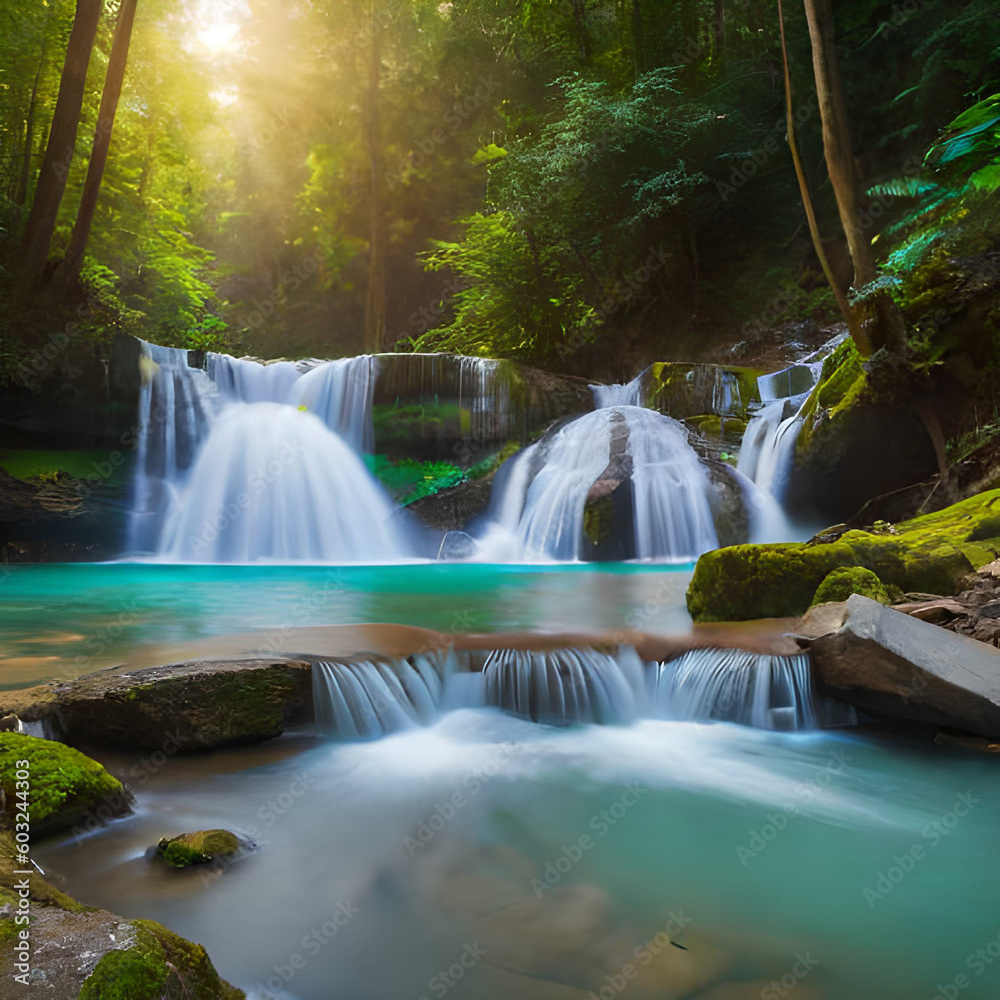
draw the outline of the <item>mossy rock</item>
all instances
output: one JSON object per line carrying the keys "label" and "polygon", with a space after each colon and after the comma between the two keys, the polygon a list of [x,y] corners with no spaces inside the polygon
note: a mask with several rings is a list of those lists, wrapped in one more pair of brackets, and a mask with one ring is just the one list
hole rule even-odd
{"label": "mossy rock", "polygon": [[157,845],[157,851],[172,868],[183,868],[195,864],[207,863],[218,857],[228,857],[237,853],[241,845],[238,837],[229,831],[221,829],[215,829],[184,834],[172,838],[161,838]]}
{"label": "mossy rock", "polygon": [[220,978],[203,946],[189,942],[153,921],[138,920],[134,922],[135,940],[130,948],[106,952],[84,982],[79,994],[79,1000],[199,1000],[243,1000],[245,994]]}
{"label": "mossy rock", "polygon": [[17,791],[18,761],[27,761],[30,785],[28,802],[33,836],[41,836],[76,824],[99,807],[110,808],[112,813],[119,813],[129,808],[130,796],[120,781],[108,773],[102,765],[76,750],[57,742],[11,732],[0,732],[0,781],[5,803],[4,813],[0,815],[0,822],[11,823],[18,806]]}
{"label": "mossy rock", "polygon": [[811,605],[815,606],[820,604],[846,601],[850,596],[857,594],[885,604],[891,603],[889,592],[875,573],[863,567],[855,566],[836,569],[828,574],[816,590]]}
{"label": "mossy rock", "polygon": [[677,362],[657,362],[647,368],[640,376],[644,405],[677,419],[684,419],[706,414],[713,414],[747,419],[749,403],[758,399],[757,378],[763,372],[759,370],[741,367]]}
{"label": "mossy rock", "polygon": [[1000,490],[993,490],[970,498],[941,511],[895,525],[895,533],[877,533],[853,529],[829,544],[795,543],[732,546],[704,554],[697,563],[688,592],[688,608],[695,621],[730,621],[802,615],[809,607],[818,588],[832,571],[846,567],[863,567],[873,572],[887,588],[941,594],[954,594],[963,576],[1000,556]]}

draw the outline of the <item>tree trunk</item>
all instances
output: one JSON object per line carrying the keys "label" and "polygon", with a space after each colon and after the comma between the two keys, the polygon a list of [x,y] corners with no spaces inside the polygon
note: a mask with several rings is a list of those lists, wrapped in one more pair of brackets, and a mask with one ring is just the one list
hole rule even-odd
{"label": "tree trunk", "polygon": [[44,39],[43,46],[34,80],[26,118],[24,145],[20,175],[17,190],[15,196],[15,203],[22,206],[26,203],[31,174],[31,161],[33,149],[35,111],[37,102],[37,93],[44,62]]}
{"label": "tree trunk", "polygon": [[589,46],[585,20],[584,0],[570,0],[574,21],[577,38],[577,45],[580,58],[582,62],[586,63],[589,55]]}
{"label": "tree trunk", "polygon": [[71,281],[79,274],[97,205],[116,115],[126,69],[137,0],[123,0],[118,15],[94,137],[93,145],[78,213],[71,235],[66,255],[59,271],[60,280]]}
{"label": "tree trunk", "polygon": [[[832,11],[829,0],[804,0],[811,42],[813,64],[822,128],[825,160],[854,267],[854,288],[858,289],[874,280],[877,273],[869,237],[859,223],[859,179],[854,158],[849,122],[836,52]],[[883,347],[896,351],[904,349],[905,339],[902,318],[889,296],[882,293],[852,309],[851,334],[861,355],[866,357]]]}
{"label": "tree trunk", "polygon": [[720,64],[725,72],[727,57],[727,42],[725,18],[725,0],[714,0],[714,4],[712,28],[712,34],[714,50],[714,61]]}
{"label": "tree trunk", "polygon": [[782,6],[781,0],[778,0],[777,6],[782,55],[786,111],[786,126],[787,138],[800,191],[802,201],[814,250],[843,317],[850,327],[852,319],[852,314],[844,288],[835,276],[826,253],[816,217],[806,175],[798,149],[795,132],[796,124],[794,115],[790,74]]}
{"label": "tree trunk", "polygon": [[21,279],[25,290],[30,290],[39,284],[43,276],[74,150],[84,95],[87,70],[103,6],[103,0],[77,0],[73,26],[68,44],[55,111],[24,236]]}
{"label": "tree trunk", "polygon": [[634,81],[637,81],[643,72],[645,63],[643,55],[644,50],[643,41],[643,21],[640,0],[632,0],[631,17],[632,44],[633,52]]}
{"label": "tree trunk", "polygon": [[374,2],[371,9],[372,36],[369,57],[368,88],[365,131],[370,173],[370,256],[365,318],[365,344],[367,352],[376,353],[382,351],[386,322],[386,292],[385,251],[381,199],[379,133],[379,95],[381,72],[381,39],[382,29]]}

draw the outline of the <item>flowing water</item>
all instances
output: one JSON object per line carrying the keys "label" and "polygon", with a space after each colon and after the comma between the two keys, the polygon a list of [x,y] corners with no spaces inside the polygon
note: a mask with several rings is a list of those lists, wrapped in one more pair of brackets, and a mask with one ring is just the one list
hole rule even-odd
{"label": "flowing water", "polygon": [[[160,921],[207,948],[220,973],[259,1000],[386,1000],[440,996],[477,1000],[580,1000],[618,997],[754,1000],[788,995],[819,1000],[934,1000],[943,996],[990,1000],[1000,992],[1000,870],[995,863],[1000,779],[991,760],[941,748],[888,744],[837,732],[786,735],[724,723],[642,720],[632,725],[545,727],[491,708],[452,711],[430,727],[418,726],[372,742],[347,743],[292,736],[258,748],[183,757],[109,757],[106,762],[140,791],[136,814],[89,835],[48,842],[35,850],[40,865],[86,903]],[[159,837],[215,826],[252,836],[259,849],[231,864],[173,872],[143,856]]]}
{"label": "flowing water", "polygon": [[709,476],[689,443],[683,426],[667,416],[636,406],[603,407],[563,424],[512,459],[497,477],[490,514],[495,529],[487,539],[488,552],[505,537],[514,553],[507,558],[573,560],[581,557],[584,547],[584,513],[588,501],[606,496],[627,481],[631,491],[635,556],[641,559],[690,561],[718,544],[709,499]]}

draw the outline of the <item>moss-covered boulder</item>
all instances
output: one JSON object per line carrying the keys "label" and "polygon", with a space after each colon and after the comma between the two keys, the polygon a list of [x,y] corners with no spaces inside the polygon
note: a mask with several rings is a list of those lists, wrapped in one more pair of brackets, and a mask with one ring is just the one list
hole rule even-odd
{"label": "moss-covered boulder", "polygon": [[688,592],[688,608],[695,621],[725,621],[802,615],[810,605],[817,590],[831,572],[846,567],[863,567],[875,574],[884,585],[907,591],[953,595],[964,576],[1000,556],[1000,489],[969,498],[944,510],[896,525],[893,531],[850,530],[832,542],[733,546],[706,553],[698,560]]}
{"label": "moss-covered boulder", "polygon": [[184,834],[171,838],[161,838],[157,845],[157,851],[171,867],[180,868],[211,862],[217,857],[230,857],[240,852],[241,846],[239,838],[231,832],[223,829],[213,829]]}
{"label": "moss-covered boulder", "polygon": [[[14,815],[24,803],[28,806],[32,836],[36,838],[77,824],[100,808],[102,815],[117,814],[128,810],[131,797],[120,781],[107,772],[103,766],[78,751],[59,743],[13,732],[0,732],[0,798],[3,802],[0,825],[12,826]],[[19,776],[26,772],[27,800],[20,799]]]}
{"label": "moss-covered boulder", "polygon": [[647,368],[640,376],[641,396],[644,405],[676,419],[684,419],[709,414],[747,420],[749,403],[759,399],[757,377],[761,374],[760,370],[739,367],[677,362],[657,362]]}
{"label": "moss-covered boulder", "polygon": [[298,715],[307,718],[311,692],[309,664],[303,661],[264,659],[227,661],[195,661],[127,672],[104,670],[65,683],[44,685],[24,691],[0,694],[0,715],[13,711],[22,720],[41,723],[61,739],[75,745],[139,747],[171,752],[201,750],[221,746],[257,743],[281,734],[286,719]]}
{"label": "moss-covered boulder", "polygon": [[[128,919],[104,910],[87,907],[57,889],[36,871],[28,880],[28,897],[23,902],[19,892],[20,876],[14,874],[24,866],[17,860],[15,846],[10,834],[0,830],[0,976],[10,992],[0,991],[0,996],[18,996],[32,988],[55,1000],[242,1000],[245,994],[220,978],[204,948],[182,938],[153,921]],[[29,926],[30,919],[30,959],[23,963],[15,947]]]}
{"label": "moss-covered boulder", "polygon": [[814,594],[811,606],[829,603],[846,601],[850,596],[857,594],[885,604],[891,603],[889,592],[876,574],[870,570],[860,566],[836,568],[826,576]]}
{"label": "moss-covered boulder", "polygon": [[[918,411],[908,397],[893,398],[891,393],[880,391],[868,371],[873,362],[863,362],[851,340],[846,340],[825,360],[821,377],[804,405],[787,500],[795,507],[813,510],[826,519],[839,520],[852,516],[871,499],[922,481],[938,471],[932,442]],[[903,376],[883,380],[890,384],[902,384]]]}

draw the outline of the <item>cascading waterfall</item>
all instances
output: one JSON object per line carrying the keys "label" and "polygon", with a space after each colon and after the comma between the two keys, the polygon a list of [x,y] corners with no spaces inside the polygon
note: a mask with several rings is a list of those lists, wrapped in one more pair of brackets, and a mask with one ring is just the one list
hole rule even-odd
{"label": "cascading waterfall", "polygon": [[739,650],[698,649],[690,651],[677,659],[653,666],[650,673],[650,697],[656,715],[677,720],[715,720],[736,722],[762,729],[791,731],[815,729],[821,725],[850,725],[857,721],[851,706],[814,696],[809,656],[805,654],[794,656],[761,655]]}
{"label": "cascading waterfall", "polygon": [[[599,409],[566,423],[514,457],[496,481],[490,517],[513,544],[515,558],[571,560],[580,559],[584,541],[584,514],[587,503],[608,496],[627,481],[631,492],[634,521],[634,551],[637,558],[688,561],[718,545],[709,498],[710,482],[706,471],[688,441],[684,427],[673,419],[640,407],[616,406]],[[492,531],[484,541],[492,546],[498,532]]]}
{"label": "cascading waterfall", "polygon": [[160,516],[176,495],[177,486],[193,462],[206,435],[215,408],[214,385],[206,373],[188,366],[188,352],[142,342],[140,364],[141,384],[138,409],[137,434],[137,449],[128,537],[129,551],[146,552],[155,550],[161,529]]}
{"label": "cascading waterfall", "polygon": [[276,403],[230,404],[217,419],[176,502],[167,511],[158,554],[170,560],[244,563],[258,560],[348,562],[391,560],[408,550],[393,504],[355,452],[314,414]]}
{"label": "cascading waterfall", "polygon": [[628,725],[646,717],[677,721],[726,721],[776,731],[807,731],[823,727],[854,725],[857,720],[852,706],[814,694],[808,654],[789,656],[759,654],[733,649],[696,649],[665,663],[644,663],[633,647],[622,645],[613,653],[587,647],[546,650],[496,649],[486,654],[456,654],[452,651],[418,654],[405,659],[363,658],[357,661],[323,661],[313,664],[313,693],[317,726],[323,732],[346,739],[369,739],[417,726],[429,725],[447,712],[465,708],[494,707],[538,723],[558,726],[584,724]]}
{"label": "cascading waterfall", "polygon": [[179,561],[232,562],[275,560],[344,562],[389,560],[412,553],[406,533],[386,493],[367,470],[357,453],[372,444],[371,402],[377,366],[371,355],[331,362],[280,362],[268,365],[218,354],[206,355],[206,371],[190,367],[188,351],[143,344],[138,454],[129,550]]}
{"label": "cascading waterfall", "polygon": [[745,475],[776,500],[781,501],[786,491],[793,464],[796,444],[803,422],[802,409],[808,396],[768,401],[751,417],[744,435],[737,466],[738,471]]}
{"label": "cascading waterfall", "polygon": [[590,648],[537,651],[510,649],[494,650],[484,666],[486,704],[501,708],[537,722],[560,725],[583,723],[613,724],[634,722],[643,712],[642,662],[631,647],[622,647],[616,657]]}
{"label": "cascading waterfall", "polygon": [[448,699],[447,693],[459,668],[453,651],[442,653],[417,654],[405,659],[373,659],[348,662],[320,661],[312,665],[312,680],[315,718],[319,730],[345,739],[369,739],[433,722]]}
{"label": "cascading waterfall", "polygon": [[640,373],[636,378],[624,384],[599,385],[593,383],[590,387],[596,409],[617,406],[643,406],[642,380],[644,373]]}

